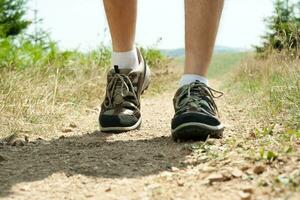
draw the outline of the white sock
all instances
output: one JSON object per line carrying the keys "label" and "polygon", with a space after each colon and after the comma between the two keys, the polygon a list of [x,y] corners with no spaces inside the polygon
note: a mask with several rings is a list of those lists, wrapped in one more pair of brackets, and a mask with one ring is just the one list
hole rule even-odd
{"label": "white sock", "polygon": [[186,74],[182,75],[179,85],[181,86],[179,87],[181,87],[185,85],[191,84],[192,83],[198,81],[207,85],[208,85],[208,81],[207,77],[202,76],[194,74]]}
{"label": "white sock", "polygon": [[137,52],[136,48],[133,49],[133,50],[126,52],[113,52],[112,55],[112,66],[116,66],[115,65],[119,66],[119,69],[135,69],[139,64]]}

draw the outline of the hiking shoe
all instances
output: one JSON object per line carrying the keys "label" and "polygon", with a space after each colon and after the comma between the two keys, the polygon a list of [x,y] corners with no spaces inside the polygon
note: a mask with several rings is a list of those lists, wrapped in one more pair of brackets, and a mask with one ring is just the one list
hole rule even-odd
{"label": "hiking shoe", "polygon": [[140,127],[142,120],[140,110],[140,97],[143,91],[147,89],[150,83],[150,70],[141,54],[138,50],[139,67],[135,69],[120,69],[116,66],[108,73],[107,78],[107,82],[106,95],[104,100],[101,106],[101,110],[99,118],[100,127],[102,132],[123,132],[132,130],[137,129]]}
{"label": "hiking shoe", "polygon": [[[174,140],[205,140],[209,137],[217,138],[221,138],[224,130],[224,125],[220,121],[217,116],[218,110],[213,98],[217,98],[222,97],[223,93],[217,91],[198,81],[184,86],[177,91],[173,100],[174,104],[175,111],[175,115],[172,121],[172,136]],[[219,96],[215,96],[214,93],[220,94]]]}

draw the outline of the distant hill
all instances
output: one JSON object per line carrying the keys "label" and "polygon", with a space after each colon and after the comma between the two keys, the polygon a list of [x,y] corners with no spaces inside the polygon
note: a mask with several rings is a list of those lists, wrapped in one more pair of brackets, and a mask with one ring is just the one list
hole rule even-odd
{"label": "distant hill", "polygon": [[[184,48],[179,48],[177,49],[162,49],[161,52],[166,55],[172,57],[183,57],[185,53],[185,52]],[[235,48],[228,47],[222,46],[216,46],[214,50],[217,53],[227,53],[242,52],[247,51],[247,49]]]}

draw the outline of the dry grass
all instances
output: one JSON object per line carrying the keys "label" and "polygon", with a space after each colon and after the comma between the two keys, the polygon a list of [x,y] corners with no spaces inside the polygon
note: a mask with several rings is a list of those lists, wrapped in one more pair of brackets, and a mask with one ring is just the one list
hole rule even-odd
{"label": "dry grass", "polygon": [[64,67],[46,66],[39,68],[30,67],[20,71],[10,71],[2,70],[1,74],[0,89],[1,87],[0,98],[1,122],[0,126],[1,136],[6,136],[13,133],[17,134],[22,133],[34,134],[36,133],[41,134],[52,133],[60,129],[61,123],[67,115],[73,115],[82,110],[93,109],[99,103],[99,99],[103,94],[104,89],[105,69],[101,68],[95,64],[84,66],[75,64]]}
{"label": "dry grass", "polygon": [[[14,134],[19,136],[28,135],[32,137],[37,136],[54,136],[59,134],[66,127],[74,121],[79,121],[87,116],[89,112],[98,113],[100,104],[105,92],[106,74],[109,69],[109,66],[100,67],[99,63],[93,62],[93,58],[88,62],[84,62],[79,58],[67,62],[63,65],[55,65],[39,67],[28,67],[22,70],[12,70],[2,69],[0,76],[0,138],[6,137]],[[162,91],[171,85],[177,85],[173,83],[179,75],[179,72],[173,64],[166,60],[162,63],[162,67],[153,69],[152,84],[146,95],[153,95]],[[95,129],[98,128],[96,117],[91,124]]]}
{"label": "dry grass", "polygon": [[272,120],[288,125],[289,128],[300,129],[300,75],[300,60],[291,60],[282,54],[275,54],[267,59],[256,59],[252,57],[247,58],[241,65],[233,76],[231,87],[235,87],[239,92],[243,91],[247,93],[247,97],[251,98],[255,103],[257,108],[255,113],[259,116],[262,116],[266,119]]}

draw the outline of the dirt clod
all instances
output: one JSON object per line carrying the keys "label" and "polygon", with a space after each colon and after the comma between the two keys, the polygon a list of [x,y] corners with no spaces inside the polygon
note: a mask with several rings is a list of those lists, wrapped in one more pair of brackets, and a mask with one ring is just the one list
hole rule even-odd
{"label": "dirt clod", "polygon": [[258,165],[254,167],[253,171],[255,174],[259,174],[258,175],[263,173],[266,169],[263,165]]}

